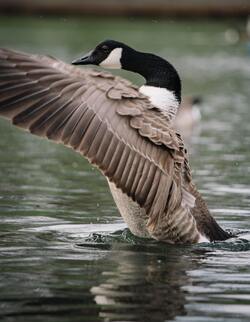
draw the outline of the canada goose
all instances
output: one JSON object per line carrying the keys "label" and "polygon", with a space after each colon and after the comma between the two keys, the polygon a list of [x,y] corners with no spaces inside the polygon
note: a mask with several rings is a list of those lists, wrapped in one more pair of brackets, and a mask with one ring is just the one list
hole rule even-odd
{"label": "canada goose", "polygon": [[202,100],[200,97],[185,96],[182,100],[180,107],[178,109],[176,116],[174,120],[174,127],[182,136],[185,140],[185,142],[189,141],[195,128],[198,124],[201,118],[201,114],[200,111],[199,106]]}
{"label": "canada goose", "polygon": [[32,133],[61,143],[74,149],[88,159],[92,164],[96,165],[107,178],[113,197],[122,216],[133,234],[141,237],[150,238],[171,243],[192,243],[227,239],[231,236],[221,228],[213,218],[192,180],[187,153],[180,136],[171,125],[181,101],[181,81],[175,68],[167,61],[155,55],[137,51],[120,42],[109,40],[101,43],[87,55],[72,62],[75,65],[93,64],[109,68],[121,68],[141,74],[146,80],[146,84],[138,88],[126,80],[105,72],[78,68],[48,56],[33,55],[4,49],[0,49],[0,115],[11,120],[13,124]]}

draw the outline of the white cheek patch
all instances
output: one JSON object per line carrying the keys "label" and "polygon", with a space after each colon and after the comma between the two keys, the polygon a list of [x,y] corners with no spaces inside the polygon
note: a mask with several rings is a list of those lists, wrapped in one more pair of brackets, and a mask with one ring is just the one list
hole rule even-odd
{"label": "white cheek patch", "polygon": [[99,66],[107,68],[116,69],[120,69],[121,67],[121,62],[120,62],[122,54],[122,48],[116,48],[112,50],[106,59],[99,64]]}

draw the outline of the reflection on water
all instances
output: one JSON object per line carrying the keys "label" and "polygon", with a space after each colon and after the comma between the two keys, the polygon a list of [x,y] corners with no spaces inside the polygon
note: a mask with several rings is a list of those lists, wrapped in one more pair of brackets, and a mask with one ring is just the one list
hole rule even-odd
{"label": "reflection on water", "polygon": [[[232,259],[232,252],[250,251],[250,241],[237,241],[218,243],[209,250],[209,246],[198,246],[190,248],[183,248],[160,246],[155,248],[143,246],[139,247],[132,246],[114,247],[110,260],[114,262],[111,270],[101,272],[106,280],[99,285],[91,288],[91,292],[94,296],[95,301],[101,308],[99,315],[106,321],[159,321],[174,320],[178,315],[179,319],[194,321],[196,315],[208,313],[217,317],[236,313],[239,307],[241,314],[248,316],[249,312],[248,304],[244,302],[240,303],[240,299],[248,301],[250,297],[248,293],[250,284],[245,284],[246,294],[239,294],[233,291],[225,296],[225,292],[232,283],[232,279],[236,280],[235,285],[241,285],[242,281],[246,282],[246,276],[237,274],[227,275],[228,271],[224,268],[226,259],[229,265],[234,265],[235,259]],[[238,266],[244,269],[248,262],[248,257],[240,252]],[[232,299],[238,302],[230,307],[225,307]],[[221,259],[221,249],[225,258]],[[212,304],[215,311],[210,312]],[[216,265],[212,262],[218,258]],[[213,278],[216,270],[217,276]],[[207,303],[208,307],[203,304]],[[186,308],[191,308],[191,311]]]}
{"label": "reflection on water", "polygon": [[[178,249],[165,247],[164,251],[155,254],[145,247],[138,247],[135,252],[134,247],[125,246],[121,249],[120,247],[114,247],[110,260],[113,262],[112,268],[108,270],[104,270],[102,274],[105,280],[100,285],[91,287],[91,292],[94,296],[95,302],[100,305],[100,311],[99,315],[106,321],[163,321],[173,319],[178,315],[186,315],[185,303],[186,305],[185,292],[182,287],[190,283],[187,275],[186,270],[191,268],[194,264],[188,256],[183,256]],[[137,255],[139,250],[140,256]]]}
{"label": "reflection on water", "polygon": [[[129,233],[119,215],[108,192],[106,181],[78,155],[71,151],[14,129],[7,122],[0,120],[0,320],[6,322],[24,322],[131,321],[235,322],[250,321],[250,271],[249,266],[250,248],[249,147],[250,141],[249,124],[250,120],[249,105],[249,61],[243,45],[230,46],[224,42],[224,32],[227,27],[227,22],[176,22],[140,20],[99,20],[43,19],[20,19],[15,20],[0,18],[0,41],[2,45],[34,52],[46,52],[70,61],[105,38],[119,39],[145,50],[155,51],[167,57],[176,65],[182,76],[185,94],[203,95],[202,120],[199,133],[194,135],[190,152],[193,174],[214,215],[223,226],[240,234],[239,238],[220,243],[196,245],[191,247],[169,246],[136,238]],[[128,73],[121,73],[138,83],[140,79]]]}

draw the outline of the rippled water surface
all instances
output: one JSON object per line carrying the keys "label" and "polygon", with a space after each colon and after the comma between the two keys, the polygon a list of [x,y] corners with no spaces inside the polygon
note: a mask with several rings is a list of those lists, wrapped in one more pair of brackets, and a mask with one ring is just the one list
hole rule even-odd
{"label": "rippled water surface", "polygon": [[[58,322],[69,321],[130,321],[237,322],[250,320],[250,151],[250,111],[249,100],[250,61],[244,43],[229,45],[225,39],[225,31],[232,23],[228,21],[171,22],[144,20],[134,20],[46,19],[42,17],[36,20],[27,18],[9,19],[2,17],[0,21],[0,44],[20,50],[52,54],[69,62],[91,48],[99,41],[106,38],[118,39],[144,50],[154,51],[168,58],[175,64],[183,79],[184,93],[203,95],[202,122],[193,137],[190,152],[194,178],[205,197],[214,215],[223,227],[241,233],[240,237],[225,242],[192,246],[170,246],[151,241],[146,242],[131,235],[119,215],[110,196],[105,179],[82,158],[70,150],[32,136],[13,128],[4,119],[0,121],[0,319],[5,322],[36,321]],[[121,74],[140,84],[141,79],[128,73]]]}

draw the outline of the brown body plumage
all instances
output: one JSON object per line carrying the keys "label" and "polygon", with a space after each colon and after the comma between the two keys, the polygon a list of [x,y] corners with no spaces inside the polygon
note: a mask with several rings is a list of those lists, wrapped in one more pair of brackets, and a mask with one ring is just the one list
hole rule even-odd
{"label": "brown body plumage", "polygon": [[[192,181],[187,155],[180,135],[173,130],[167,116],[151,104],[147,97],[139,93],[138,88],[127,81],[111,74],[87,69],[81,70],[50,57],[26,54],[2,49],[0,53],[0,115],[9,119],[18,127],[28,130],[33,134],[47,138],[70,147],[84,156],[101,170],[111,184],[111,189],[121,212],[133,233],[145,237],[153,237],[159,240],[174,243],[196,243],[201,234],[211,240],[224,239],[230,237],[217,224],[210,214],[205,204]],[[132,213],[129,220],[126,220],[126,210],[121,209],[123,200],[123,194],[127,202],[137,207],[137,212],[134,213],[134,223],[142,222],[137,225],[130,224]],[[196,203],[191,205],[194,198]]]}

